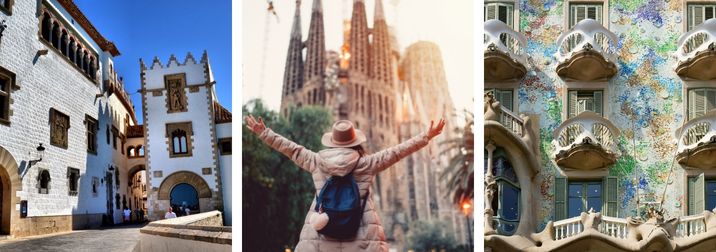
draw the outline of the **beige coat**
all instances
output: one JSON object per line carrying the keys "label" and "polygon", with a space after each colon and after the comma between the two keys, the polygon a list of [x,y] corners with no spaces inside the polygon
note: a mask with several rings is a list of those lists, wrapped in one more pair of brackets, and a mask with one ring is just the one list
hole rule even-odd
{"label": "beige coat", "polygon": [[[330,176],[343,176],[349,174],[354,167],[353,174],[360,190],[361,198],[364,198],[376,175],[405,157],[427,145],[429,140],[425,133],[416,136],[401,144],[361,158],[357,151],[347,148],[330,148],[316,153],[285,138],[266,128],[258,137],[273,148],[287,156],[301,168],[311,173],[317,194]],[[360,228],[355,239],[347,240],[337,240],[329,238],[315,231],[310,222],[311,217],[314,213],[315,200],[311,205],[300,234],[300,240],[296,248],[296,252],[328,251],[332,252],[367,251],[389,251],[382,225],[370,196],[364,212]]]}

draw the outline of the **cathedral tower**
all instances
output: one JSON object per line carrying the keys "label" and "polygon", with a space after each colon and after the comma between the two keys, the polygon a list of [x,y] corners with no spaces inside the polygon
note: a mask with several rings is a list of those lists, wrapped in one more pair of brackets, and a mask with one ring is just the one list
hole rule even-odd
{"label": "cathedral tower", "polygon": [[294,18],[290,38],[284,74],[284,80],[282,92],[281,112],[287,113],[286,107],[291,103],[286,101],[287,97],[295,92],[303,86],[303,78],[304,70],[302,52],[303,47],[301,30],[300,13],[300,7],[301,1],[297,0]]}

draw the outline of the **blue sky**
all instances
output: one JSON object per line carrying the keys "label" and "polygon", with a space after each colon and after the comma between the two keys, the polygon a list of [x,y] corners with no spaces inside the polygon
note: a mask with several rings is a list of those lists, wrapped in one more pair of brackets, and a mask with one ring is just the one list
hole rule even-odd
{"label": "blue sky", "polygon": [[77,5],[102,35],[109,40],[114,42],[122,54],[114,59],[116,71],[124,78],[125,89],[131,96],[139,122],[143,122],[141,111],[141,95],[136,91],[140,89],[139,68],[139,59],[143,58],[146,64],[150,64],[154,56],[158,56],[162,63],[166,64],[171,54],[175,54],[179,62],[183,62],[187,52],[191,52],[196,60],[200,59],[203,51],[207,50],[216,82],[216,90],[219,101],[228,109],[232,109],[231,96],[231,1],[151,0],[128,0],[118,1],[74,0]]}

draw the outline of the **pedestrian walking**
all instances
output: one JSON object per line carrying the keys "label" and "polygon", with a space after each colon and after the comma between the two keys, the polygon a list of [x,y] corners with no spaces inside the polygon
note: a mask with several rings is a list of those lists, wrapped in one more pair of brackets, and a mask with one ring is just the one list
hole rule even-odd
{"label": "pedestrian walking", "polygon": [[130,221],[131,210],[127,207],[125,207],[124,211],[123,209],[124,223],[129,223]]}
{"label": "pedestrian walking", "polygon": [[[334,123],[331,132],[325,133],[320,142],[328,148],[317,153],[297,144],[266,127],[262,118],[256,119],[250,114],[245,119],[248,128],[269,146],[287,156],[298,166],[304,170],[311,173],[316,191],[316,200],[312,203],[300,234],[300,238],[295,250],[296,252],[319,251],[375,251],[388,252],[388,247],[380,220],[371,199],[369,190],[376,175],[412,153],[426,146],[430,140],[442,132],[445,122],[441,119],[436,126],[432,123],[427,132],[422,133],[400,144],[373,154],[366,154],[361,146],[366,140],[366,136],[359,130],[354,128],[353,123],[347,120],[341,120]],[[353,200],[354,191],[358,199],[347,204],[339,198]],[[344,213],[346,204],[352,206],[348,215],[336,213]],[[357,212],[357,220],[351,215]],[[335,197],[338,193],[342,197]],[[351,226],[350,222],[357,226]]]}
{"label": "pedestrian walking", "polygon": [[177,217],[176,213],[173,212],[172,207],[169,207],[167,212],[166,213],[164,217],[165,219],[176,218],[177,218]]}

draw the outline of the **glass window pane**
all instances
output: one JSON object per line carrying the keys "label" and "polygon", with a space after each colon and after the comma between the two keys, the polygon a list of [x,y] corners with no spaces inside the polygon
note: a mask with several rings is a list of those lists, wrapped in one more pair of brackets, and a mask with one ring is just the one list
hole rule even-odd
{"label": "glass window pane", "polygon": [[508,19],[507,6],[502,5],[504,6],[499,6],[498,11],[498,19],[506,24],[508,23]]}
{"label": "glass window pane", "polygon": [[586,205],[585,211],[587,211],[590,209],[594,209],[595,212],[601,212],[602,202],[601,197],[597,198],[588,198],[587,201],[587,207]]}
{"label": "glass window pane", "polygon": [[602,188],[601,190],[602,185],[600,184],[588,184],[587,187],[587,196],[590,197],[601,197],[602,193]]}
{"label": "glass window pane", "polygon": [[583,211],[583,206],[582,199],[580,198],[576,198],[570,197],[568,200],[568,218],[579,216],[584,210]]}
{"label": "glass window pane", "polygon": [[583,187],[582,184],[572,183],[569,184],[569,190],[568,188],[569,193],[568,196],[571,197],[579,197],[581,198],[583,194],[582,189],[583,191]]}
{"label": "glass window pane", "polygon": [[716,195],[710,195],[706,197],[706,199],[705,210],[709,210],[710,211],[715,208],[716,208]]}
{"label": "glass window pane", "polygon": [[506,182],[502,182],[502,208],[500,209],[502,213],[501,218],[508,220],[519,220],[519,189]]}

